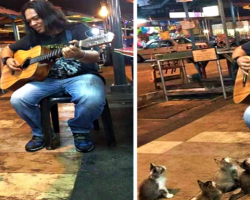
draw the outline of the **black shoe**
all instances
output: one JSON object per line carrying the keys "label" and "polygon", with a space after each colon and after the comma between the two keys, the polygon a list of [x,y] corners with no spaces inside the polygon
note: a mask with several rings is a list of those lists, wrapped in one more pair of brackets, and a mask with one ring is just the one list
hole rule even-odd
{"label": "black shoe", "polygon": [[45,144],[45,142],[44,138],[37,136],[33,136],[31,140],[27,143],[25,147],[26,151],[30,152],[34,152],[39,150],[43,148],[44,148]]}
{"label": "black shoe", "polygon": [[[34,152],[39,150],[45,147],[45,141],[43,137],[35,136],[33,136],[31,140],[27,143],[25,147],[26,151],[30,152]],[[56,135],[53,133],[52,132],[53,136],[52,134],[52,140],[55,140],[56,139]]]}
{"label": "black shoe", "polygon": [[90,138],[89,133],[73,133],[74,138],[74,142],[76,150],[79,152],[89,152],[93,150],[94,149],[94,145],[92,140]]}

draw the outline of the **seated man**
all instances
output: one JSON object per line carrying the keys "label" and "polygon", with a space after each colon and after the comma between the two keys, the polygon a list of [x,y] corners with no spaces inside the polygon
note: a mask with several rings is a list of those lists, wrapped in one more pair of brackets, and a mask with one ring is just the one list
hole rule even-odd
{"label": "seated man", "polygon": [[[30,126],[32,133],[32,138],[25,146],[26,151],[31,152],[37,151],[43,148],[45,144],[41,121],[41,114],[38,106],[40,101],[44,98],[59,92],[64,92],[72,97],[72,101],[75,105],[75,114],[74,118],[69,120],[68,124],[74,136],[74,143],[77,151],[82,152],[88,152],[94,149],[94,145],[88,134],[94,120],[98,119],[103,110],[105,103],[105,86],[103,81],[97,72],[97,63],[99,56],[99,52],[92,50],[82,50],[72,45],[62,48],[63,57],[59,58],[52,65],[48,77],[43,81],[34,81],[26,84],[14,92],[11,98],[11,103],[19,116]],[[38,45],[49,47],[56,47],[60,44],[68,44],[68,32],[72,37],[71,44],[84,39],[91,33],[89,29],[84,23],[76,24],[69,24],[62,12],[54,7],[50,2],[43,0],[34,0],[26,3],[23,7],[21,12],[26,28],[27,34],[19,41],[4,48],[1,53],[4,65],[7,65],[12,71],[22,71],[17,60],[13,58],[15,52],[19,50],[28,50]],[[52,132],[52,140],[56,137]]]}
{"label": "seated man", "polygon": [[[242,69],[246,71],[249,71],[250,69],[250,42],[248,42],[236,48],[233,53],[232,57],[235,64],[236,64]],[[243,118],[245,122],[249,129],[250,129],[250,106],[245,110]]]}

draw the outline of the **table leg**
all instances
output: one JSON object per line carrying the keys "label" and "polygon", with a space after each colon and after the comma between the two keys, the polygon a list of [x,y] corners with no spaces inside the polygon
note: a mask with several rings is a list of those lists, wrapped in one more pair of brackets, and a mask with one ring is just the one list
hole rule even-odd
{"label": "table leg", "polygon": [[187,73],[186,74],[185,65],[183,59],[181,59],[182,69],[183,73],[184,81],[187,85],[188,82]]}
{"label": "table leg", "polygon": [[167,92],[164,78],[163,73],[161,67],[160,61],[157,61],[157,63],[160,74],[163,87],[164,94],[167,102],[168,101],[169,101],[167,94]]}
{"label": "table leg", "polygon": [[227,95],[225,89],[223,78],[222,74],[221,67],[219,60],[218,59],[216,60],[217,64],[218,72],[220,77],[221,83],[222,88],[223,92],[224,99],[227,99]]}

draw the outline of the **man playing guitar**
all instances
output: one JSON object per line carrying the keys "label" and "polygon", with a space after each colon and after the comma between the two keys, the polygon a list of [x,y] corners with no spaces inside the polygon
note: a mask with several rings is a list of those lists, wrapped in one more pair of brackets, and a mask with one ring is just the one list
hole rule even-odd
{"label": "man playing guitar", "polygon": [[[248,42],[244,44],[235,49],[232,56],[233,60],[234,63],[239,66],[237,77],[235,82],[234,95],[234,99],[235,103],[240,103],[246,100],[250,93],[249,80],[248,74],[250,71],[250,42]],[[248,107],[245,111],[243,117],[244,120],[248,127],[249,129],[250,127],[250,107]]]}
{"label": "man playing guitar", "polygon": [[[89,27],[83,23],[77,24],[69,24],[66,19],[63,13],[49,2],[45,0],[33,0],[24,5],[21,12],[26,28],[26,35],[17,42],[6,47],[2,50],[1,55],[3,62],[14,74],[26,69],[20,67],[21,63],[13,57],[18,50],[28,50],[38,45],[44,46],[48,48],[56,48],[62,44],[68,44],[70,39],[72,44],[62,49],[62,57],[55,59],[52,65],[47,78],[43,81],[35,81],[29,82],[14,92],[11,98],[11,103],[19,116],[30,126],[32,133],[32,138],[25,146],[26,151],[31,152],[37,151],[43,148],[45,144],[41,121],[41,114],[38,106],[40,101],[44,98],[53,94],[62,93],[72,96],[72,101],[75,105],[75,114],[74,118],[69,120],[68,124],[74,136],[74,143],[77,151],[82,152],[88,152],[94,149],[94,145],[88,134],[94,120],[98,119],[103,110],[105,103],[105,86],[101,76],[97,72],[97,62],[100,54],[94,50],[85,49],[83,50],[72,45],[79,40],[86,39],[87,35],[91,35]],[[52,140],[56,137],[52,130]]]}

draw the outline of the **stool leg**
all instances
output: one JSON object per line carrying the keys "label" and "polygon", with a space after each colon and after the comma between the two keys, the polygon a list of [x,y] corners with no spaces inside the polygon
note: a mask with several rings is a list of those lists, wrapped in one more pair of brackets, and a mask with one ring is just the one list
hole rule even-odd
{"label": "stool leg", "polygon": [[116,146],[116,143],[114,133],[112,120],[110,111],[107,100],[106,101],[106,105],[105,103],[104,109],[101,115],[104,128],[106,138],[108,146]]}
{"label": "stool leg", "polygon": [[94,130],[100,130],[99,122],[98,119],[93,122],[94,128]]}
{"label": "stool leg", "polygon": [[58,108],[58,104],[54,104],[53,106],[52,104],[51,110],[51,114],[53,126],[55,133],[59,133],[60,131],[59,123]]}
{"label": "stool leg", "polygon": [[53,149],[51,134],[50,135],[51,131],[50,114],[49,98],[45,98],[41,101],[40,105],[41,115],[43,131],[45,141],[45,145],[46,149],[50,150]]}

